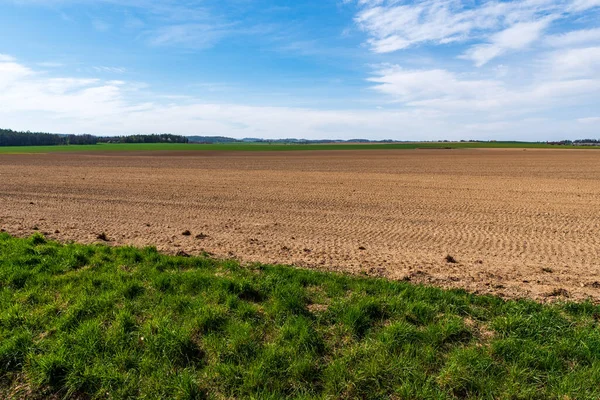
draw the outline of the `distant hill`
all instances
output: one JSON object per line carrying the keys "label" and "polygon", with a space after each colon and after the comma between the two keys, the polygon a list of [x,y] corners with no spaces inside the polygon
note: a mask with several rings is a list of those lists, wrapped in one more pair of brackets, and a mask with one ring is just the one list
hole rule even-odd
{"label": "distant hill", "polygon": [[241,142],[239,141],[241,140],[232,138],[220,136],[187,136],[189,143],[224,143]]}

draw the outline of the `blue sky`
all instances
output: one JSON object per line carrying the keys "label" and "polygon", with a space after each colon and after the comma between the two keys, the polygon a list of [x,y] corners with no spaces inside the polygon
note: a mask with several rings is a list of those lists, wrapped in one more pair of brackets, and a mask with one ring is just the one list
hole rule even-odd
{"label": "blue sky", "polygon": [[360,138],[409,140],[474,139],[550,140],[567,138],[600,137],[600,0],[455,1],[343,0],[277,1],[254,0],[0,0],[0,128],[108,135],[163,132],[191,135],[279,138]]}

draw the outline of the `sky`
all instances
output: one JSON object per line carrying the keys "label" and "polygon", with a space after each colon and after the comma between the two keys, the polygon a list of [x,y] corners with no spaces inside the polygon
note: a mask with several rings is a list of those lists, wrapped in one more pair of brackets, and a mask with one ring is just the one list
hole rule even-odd
{"label": "sky", "polygon": [[515,140],[538,141],[600,137],[600,0],[533,0],[497,1],[475,0],[287,0],[0,0],[0,127],[20,130],[103,135],[150,133],[263,138],[438,140]]}

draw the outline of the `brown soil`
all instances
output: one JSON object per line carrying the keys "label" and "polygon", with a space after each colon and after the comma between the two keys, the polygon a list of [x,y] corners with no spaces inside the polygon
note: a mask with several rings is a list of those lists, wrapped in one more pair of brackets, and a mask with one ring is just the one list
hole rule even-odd
{"label": "brown soil", "polygon": [[0,155],[0,228],[21,237],[39,230],[54,239],[104,243],[102,233],[111,244],[156,245],[159,249],[174,254],[198,254],[205,251],[220,257],[232,257],[245,261],[279,263],[380,276],[510,297],[530,297],[541,301],[590,298],[600,302],[600,152],[569,150],[473,150],[358,151],[255,153],[175,153]]}

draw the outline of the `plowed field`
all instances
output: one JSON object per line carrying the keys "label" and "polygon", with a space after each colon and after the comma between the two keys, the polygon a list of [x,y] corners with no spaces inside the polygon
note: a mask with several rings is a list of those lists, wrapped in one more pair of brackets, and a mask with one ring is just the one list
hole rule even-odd
{"label": "plowed field", "polygon": [[[95,243],[103,232],[112,244],[153,245],[166,252],[196,254],[206,251],[220,257],[368,274],[510,297],[529,297],[544,301],[561,298],[600,300],[600,152],[582,150],[394,150],[294,152],[188,152],[0,155],[0,228],[21,237],[40,230],[53,239]],[[455,262],[445,260],[449,254]]]}

